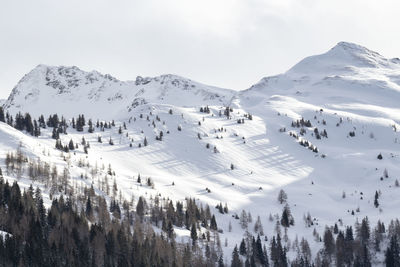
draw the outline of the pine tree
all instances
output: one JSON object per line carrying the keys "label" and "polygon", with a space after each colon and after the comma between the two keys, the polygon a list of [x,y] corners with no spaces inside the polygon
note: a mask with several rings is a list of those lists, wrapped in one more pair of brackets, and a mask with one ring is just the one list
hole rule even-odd
{"label": "pine tree", "polygon": [[222,255],[220,255],[218,261],[218,267],[225,267]]}
{"label": "pine tree", "polygon": [[218,229],[215,217],[213,214],[211,220],[210,225],[210,229],[215,230],[217,230]]}
{"label": "pine tree", "polygon": [[368,217],[364,217],[362,221],[360,226],[358,230],[357,228],[357,236],[359,240],[360,240],[362,244],[366,244],[368,241],[370,237],[370,227]]}
{"label": "pine tree", "polygon": [[194,222],[191,227],[191,237],[193,246],[195,245],[198,238],[197,233],[196,226]]}
{"label": "pine tree", "polygon": [[242,267],[243,265],[241,260],[240,259],[238,249],[236,245],[233,251],[232,256],[231,267]]}
{"label": "pine tree", "polygon": [[74,144],[72,139],[71,139],[68,146],[69,150],[74,150],[75,148]]}
{"label": "pine tree", "polygon": [[379,205],[379,204],[378,200],[379,196],[378,192],[376,191],[374,199],[374,205],[377,209]]}
{"label": "pine tree", "polygon": [[90,196],[89,196],[86,203],[86,208],[85,213],[86,211],[86,217],[87,215],[90,219],[92,215],[92,206]]}
{"label": "pine tree", "polygon": [[5,118],[4,111],[2,107],[0,107],[0,122],[5,122]]}
{"label": "pine tree", "polygon": [[93,124],[91,119],[89,119],[88,124],[89,127],[88,130],[89,133],[93,133],[94,131]]}
{"label": "pine tree", "polygon": [[287,196],[286,192],[282,189],[281,189],[278,195],[278,202],[281,204],[285,203],[287,200]]}
{"label": "pine tree", "polygon": [[248,226],[248,221],[247,214],[243,209],[240,217],[240,224],[242,228],[242,229],[246,229]]}
{"label": "pine tree", "polygon": [[145,202],[143,198],[144,197],[139,197],[139,198],[136,208],[136,212],[142,222],[144,214],[145,210]]}
{"label": "pine tree", "polygon": [[36,120],[32,121],[34,122],[33,125],[33,135],[36,137],[40,136],[40,128]]}
{"label": "pine tree", "polygon": [[396,234],[391,237],[390,243],[385,253],[385,262],[387,267],[395,267],[400,266],[400,250]]}
{"label": "pine tree", "polygon": [[56,128],[53,128],[52,133],[52,138],[55,139],[59,139],[59,134]]}
{"label": "pine tree", "polygon": [[247,253],[246,244],[244,238],[242,238],[242,240],[240,244],[239,251],[240,255],[244,256],[248,254]]}
{"label": "pine tree", "polygon": [[174,228],[171,221],[169,219],[167,227],[167,231],[166,231],[168,235],[168,237],[172,239],[174,236]]}
{"label": "pine tree", "polygon": [[324,247],[325,251],[328,255],[332,255],[334,251],[335,247],[334,239],[331,230],[328,228],[325,229],[323,240],[324,242]]}
{"label": "pine tree", "polygon": [[285,227],[290,227],[290,225],[294,225],[294,220],[291,214],[291,212],[289,206],[286,204],[283,210],[281,218],[281,225]]}

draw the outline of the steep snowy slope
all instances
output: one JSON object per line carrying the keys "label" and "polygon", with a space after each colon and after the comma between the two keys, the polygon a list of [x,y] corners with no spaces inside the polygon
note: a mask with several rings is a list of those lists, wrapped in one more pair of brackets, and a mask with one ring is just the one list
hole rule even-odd
{"label": "steep snowy slope", "polygon": [[[398,59],[386,59],[377,53],[355,44],[340,43],[326,53],[306,58],[284,74],[265,78],[249,89],[239,92],[203,85],[181,77],[168,75],[152,78],[138,78],[134,81],[123,82],[109,76],[94,72],[88,73],[75,68],[39,66],[21,80],[5,103],[6,110],[13,114],[18,111],[27,111],[34,115],[58,113],[69,119],[78,114],[85,114],[86,119],[116,120],[116,127],[102,131],[99,127],[89,134],[87,125],[81,133],[70,127],[60,137],[65,145],[72,139],[77,144],[84,138],[92,144],[87,156],[81,148],[69,153],[72,168],[71,177],[77,183],[95,184],[97,192],[102,192],[98,177],[104,177],[79,166],[80,159],[101,166],[111,165],[116,174],[115,179],[122,196],[127,199],[144,195],[148,198],[157,195],[175,200],[193,197],[213,207],[220,202],[228,205],[230,214],[217,214],[218,225],[223,231],[221,239],[228,239],[224,255],[230,255],[233,248],[241,239],[245,231],[233,216],[244,210],[251,212],[253,219],[248,228],[253,233],[255,217],[260,216],[265,232],[269,237],[276,233],[276,222],[284,206],[277,201],[278,192],[283,188],[288,194],[288,202],[295,219],[295,225],[288,229],[289,240],[305,237],[309,240],[314,256],[322,244],[313,233],[314,229],[322,235],[326,225],[338,224],[341,230],[368,215],[372,226],[380,219],[386,223],[398,216],[399,194],[400,187],[396,186],[396,179],[400,179],[399,129],[400,115],[400,64]],[[43,129],[40,138],[29,137],[0,122],[0,166],[4,167],[5,152],[17,148],[20,139],[27,154],[38,157],[43,149],[51,152],[47,159],[62,167],[66,165],[59,152],[53,148],[55,140],[51,138],[51,128]],[[139,173],[144,177],[152,177],[154,188],[139,185],[135,179]],[[302,218],[310,212],[313,222],[312,226],[306,224]],[[178,236],[189,236],[188,230],[177,229]],[[378,209],[374,204],[375,192],[380,192]],[[232,109],[228,117],[223,114],[228,104]],[[200,107],[210,106],[210,113],[200,111]],[[379,263],[383,260],[377,255],[372,261]],[[162,141],[156,140],[160,135],[163,131]],[[107,143],[111,137],[115,145]],[[296,251],[290,251],[292,257],[296,256]],[[82,180],[80,174],[89,178]],[[145,137],[149,145],[144,146]],[[229,221],[233,230],[229,232]],[[101,135],[103,142],[98,142]]]}
{"label": "steep snowy slope", "polygon": [[76,116],[79,112],[95,118],[112,119],[126,117],[127,113],[139,105],[147,103],[165,103],[178,106],[192,106],[199,105],[204,102],[225,104],[229,102],[233,95],[232,91],[205,85],[174,75],[164,75],[152,78],[137,77],[135,81],[120,81],[108,74],[104,75],[96,71],[88,72],[83,71],[76,67],[58,67],[39,65],[23,77],[11,93],[3,106],[12,114],[21,111],[30,113],[35,116],[57,113],[67,116]]}

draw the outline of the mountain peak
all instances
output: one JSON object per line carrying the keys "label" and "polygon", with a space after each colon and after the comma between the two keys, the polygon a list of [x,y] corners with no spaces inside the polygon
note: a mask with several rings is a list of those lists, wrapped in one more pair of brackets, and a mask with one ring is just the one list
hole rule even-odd
{"label": "mountain peak", "polygon": [[[358,44],[347,42],[339,42],[333,48],[322,54],[310,56],[303,59],[286,72],[282,74],[270,77],[264,77],[257,83],[250,88],[250,91],[264,92],[270,94],[303,94],[303,92],[320,94],[322,88],[337,91],[343,88],[357,90],[365,90],[360,88],[370,87],[373,88],[386,88],[389,96],[394,91],[399,91],[400,82],[400,59],[387,59],[378,53]],[[370,91],[372,95],[376,94],[376,91]]]}
{"label": "mountain peak", "polygon": [[378,55],[380,55],[376,52],[372,51],[365,47],[354,43],[342,41],[340,42],[338,42],[330,51],[342,50],[345,51],[353,53],[374,53]]}
{"label": "mountain peak", "polygon": [[367,67],[372,67],[387,66],[388,60],[378,53],[358,44],[347,42],[340,42],[325,54],[346,60],[350,60],[354,64],[358,66]]}
{"label": "mountain peak", "polygon": [[360,45],[348,42],[340,42],[325,53],[308,57],[302,60],[290,69],[286,74],[297,75],[295,74],[306,75],[322,73],[326,75],[335,75],[350,71],[356,68],[391,68],[395,62],[384,57],[378,53]]}
{"label": "mountain peak", "polygon": [[180,106],[190,106],[205,105],[211,103],[219,104],[228,103],[235,93],[231,90],[205,85],[177,75],[167,74],[154,77],[137,77],[135,81],[121,81],[108,74],[103,74],[97,71],[87,72],[75,66],[52,66],[40,64],[23,77],[13,89],[4,106],[12,115],[19,111],[28,112],[35,116],[57,113],[68,116],[74,116],[78,113],[84,113],[91,117],[111,119],[121,116],[128,116],[127,112],[143,104],[168,104]]}

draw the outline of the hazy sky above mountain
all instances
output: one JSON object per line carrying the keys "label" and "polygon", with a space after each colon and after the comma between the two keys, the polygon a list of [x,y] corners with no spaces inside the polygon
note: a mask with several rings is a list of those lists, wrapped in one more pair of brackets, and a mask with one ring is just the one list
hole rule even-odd
{"label": "hazy sky above mountain", "polygon": [[109,73],[121,80],[133,80],[137,75],[152,76],[169,73],[181,75],[206,84],[235,89],[246,89],[263,77],[284,72],[304,57],[325,52],[340,41],[354,42],[376,51],[387,57],[400,57],[400,40],[397,36],[400,19],[398,15],[400,2],[387,0],[374,1],[370,0],[215,0],[192,1],[188,0],[146,0],[141,1],[127,0],[66,1],[42,0],[1,0],[0,17],[0,98],[5,98],[23,75],[39,64],[58,65],[75,65],[85,70],[97,70],[104,73]]}

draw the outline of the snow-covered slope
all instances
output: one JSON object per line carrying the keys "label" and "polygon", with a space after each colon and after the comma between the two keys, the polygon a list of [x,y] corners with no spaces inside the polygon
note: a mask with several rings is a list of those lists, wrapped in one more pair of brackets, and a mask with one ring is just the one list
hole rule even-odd
{"label": "snow-covered slope", "polygon": [[[213,206],[221,202],[228,204],[230,211],[228,215],[217,214],[218,225],[224,232],[220,237],[228,239],[225,255],[230,255],[232,249],[242,238],[244,231],[232,216],[244,210],[251,212],[255,219],[259,215],[264,226],[264,232],[270,236],[275,233],[276,217],[269,221],[269,215],[281,214],[283,206],[276,201],[280,189],[287,191],[289,204],[295,219],[295,225],[289,228],[288,234],[292,242],[296,236],[314,240],[313,229],[322,234],[326,226],[338,223],[341,229],[368,215],[372,226],[379,220],[386,221],[398,217],[399,193],[400,187],[395,187],[395,181],[400,178],[399,130],[400,116],[400,60],[389,59],[358,45],[341,42],[326,53],[304,59],[284,74],[264,78],[249,89],[239,92],[207,86],[178,76],[168,75],[152,78],[138,78],[134,81],[122,82],[110,76],[94,72],[87,73],[76,68],[39,66],[24,77],[14,89],[4,106],[12,114],[18,111],[28,111],[34,115],[57,113],[68,118],[84,113],[87,119],[116,119],[117,127],[103,131],[96,128],[94,133],[78,132],[71,128],[61,138],[65,144],[71,139],[78,143],[83,137],[92,144],[86,159],[93,164],[111,165],[116,172],[116,183],[125,198],[160,195],[176,200],[191,196]],[[43,149],[58,157],[49,128],[38,138],[27,136],[0,122],[0,159],[21,141],[26,152],[39,157]],[[86,156],[81,149],[71,154],[71,162],[75,169],[72,174],[79,181],[79,173],[88,172],[89,179],[80,182],[97,184],[97,178],[91,176],[89,172],[77,167],[79,159]],[[155,188],[142,187],[134,180],[138,173],[154,180]],[[312,227],[305,226],[302,217],[311,214],[314,223]],[[301,119],[310,120],[310,124],[299,127],[291,123]],[[323,245],[318,240],[310,244],[314,254]],[[226,104],[233,108],[229,120],[223,114]],[[379,209],[374,206],[375,191],[380,192]],[[210,106],[210,113],[199,112],[199,107]],[[124,123],[128,126],[120,135],[117,128]],[[161,130],[164,134],[162,142],[155,140]],[[189,235],[188,230],[176,230],[183,236]],[[150,145],[139,148],[146,137]],[[60,158],[54,157],[54,164],[63,164]],[[107,142],[110,137],[115,141],[112,147]],[[104,143],[97,143],[99,135],[103,137]],[[376,263],[383,261],[377,256],[372,260]],[[234,230],[228,232],[230,221]],[[248,113],[252,114],[252,120],[248,120]],[[248,229],[253,230],[254,220]],[[382,154],[382,160],[377,159],[378,154]],[[236,123],[243,118],[245,123]]]}
{"label": "snow-covered slope", "polygon": [[[241,93],[244,99],[252,99],[251,103],[258,100],[259,102],[266,95],[272,96],[276,94],[295,97],[300,100],[326,106],[338,104],[345,105],[356,103],[360,104],[359,109],[364,105],[375,105],[394,108],[398,107],[398,103],[400,96],[400,59],[387,59],[377,53],[355,44],[341,42],[325,54],[308,57],[301,61],[284,74],[264,78],[258,83],[254,85],[249,89]],[[368,108],[365,109],[370,112]]]}
{"label": "snow-covered slope", "polygon": [[135,81],[121,81],[108,74],[104,75],[96,71],[88,72],[83,71],[76,67],[59,67],[39,65],[23,77],[12,91],[4,106],[9,112],[13,114],[19,111],[28,112],[36,116],[57,113],[67,116],[76,116],[79,112],[95,118],[110,119],[126,117],[128,112],[140,105],[147,103],[163,103],[178,106],[196,106],[205,102],[217,104],[228,104],[233,95],[232,91],[201,84],[179,76],[169,74],[151,78],[143,78],[138,76]]}
{"label": "snow-covered slope", "polygon": [[[349,225],[366,216],[375,224],[378,219],[385,221],[396,217],[396,209],[393,203],[399,204],[399,188],[395,186],[395,181],[400,177],[399,158],[399,136],[400,110],[398,104],[400,100],[400,64],[398,59],[387,59],[377,53],[355,44],[341,42],[324,54],[309,57],[301,61],[284,74],[264,78],[258,83],[240,93],[240,103],[242,108],[260,118],[271,131],[267,131],[264,137],[298,161],[298,165],[305,169],[311,169],[306,179],[301,179],[297,182],[286,185],[285,189],[292,198],[291,202],[296,204],[295,210],[309,211],[323,226],[339,220]],[[311,121],[311,126],[292,127],[292,122],[303,118]],[[307,141],[318,148],[319,153],[313,153],[299,143]],[[380,208],[373,207],[375,191],[382,192]],[[318,140],[316,130],[319,136],[326,129],[328,138],[322,137]],[[381,152],[383,156],[382,161],[376,158]],[[388,177],[382,178],[386,172],[391,173]]]}

